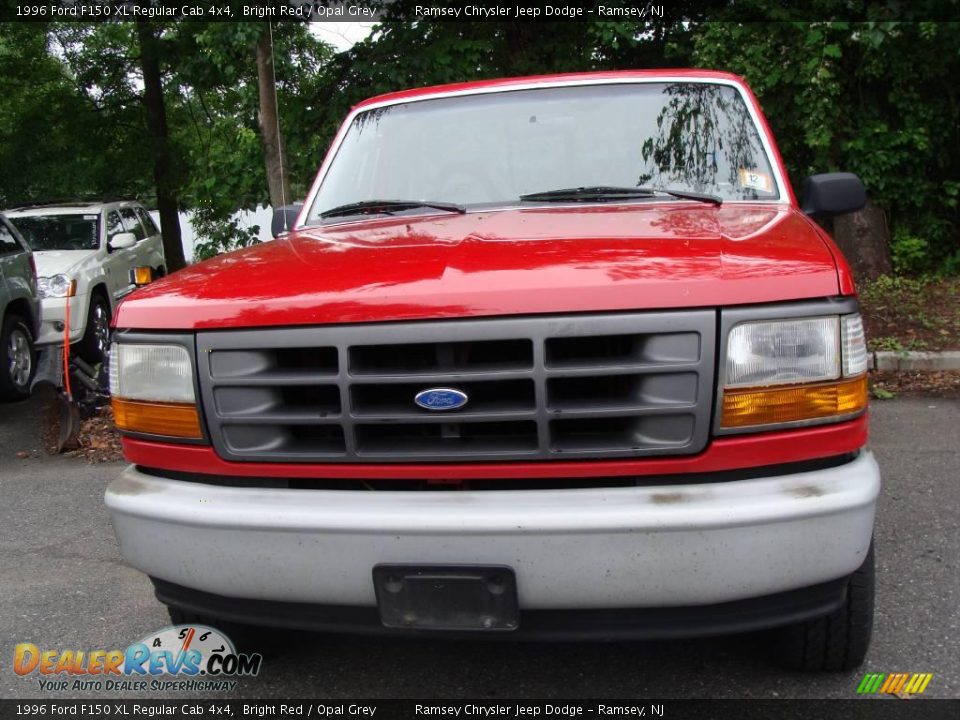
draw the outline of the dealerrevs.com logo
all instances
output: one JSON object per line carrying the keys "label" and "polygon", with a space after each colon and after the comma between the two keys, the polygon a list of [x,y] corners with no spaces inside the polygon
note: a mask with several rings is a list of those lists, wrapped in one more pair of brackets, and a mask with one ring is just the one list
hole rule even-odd
{"label": "dealerrevs.com logo", "polygon": [[238,653],[232,641],[221,631],[202,625],[180,625],[167,627],[146,637],[122,650],[41,649],[33,643],[22,643],[15,646],[13,668],[17,675],[36,677],[40,690],[54,692],[85,690],[101,692],[136,692],[162,690],[204,691],[217,690],[233,690],[237,684],[236,677],[252,677],[259,673],[262,662],[261,654]]}

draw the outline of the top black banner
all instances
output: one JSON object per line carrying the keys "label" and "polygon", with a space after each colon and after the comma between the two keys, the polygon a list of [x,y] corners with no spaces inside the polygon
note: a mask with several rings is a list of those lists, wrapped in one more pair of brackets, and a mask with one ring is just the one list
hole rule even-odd
{"label": "top black banner", "polygon": [[527,3],[511,1],[375,0],[164,0],[120,1],[116,0],[1,0],[0,5],[0,22],[65,22],[180,21],[218,22],[247,21],[298,22],[483,22],[629,22],[659,24],[679,22],[956,22],[960,21],[960,0],[811,0],[804,2],[781,0],[660,0],[645,3],[620,0]]}

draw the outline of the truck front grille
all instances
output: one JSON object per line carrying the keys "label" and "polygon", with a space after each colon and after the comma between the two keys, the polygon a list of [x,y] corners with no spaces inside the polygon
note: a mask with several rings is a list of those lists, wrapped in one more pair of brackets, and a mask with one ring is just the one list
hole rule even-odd
{"label": "truck front grille", "polygon": [[[608,458],[697,453],[705,447],[709,432],[715,345],[716,312],[698,311],[532,317],[291,328],[199,333],[197,341],[199,376],[208,430],[218,454],[228,460],[279,462],[442,462]],[[463,392],[469,400],[461,409],[438,411],[420,408],[413,400],[419,392],[436,387]]]}

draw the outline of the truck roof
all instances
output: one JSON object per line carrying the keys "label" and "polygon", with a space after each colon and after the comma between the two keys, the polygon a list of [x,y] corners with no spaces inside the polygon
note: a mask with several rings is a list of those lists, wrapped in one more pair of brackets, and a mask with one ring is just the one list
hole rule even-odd
{"label": "truck roof", "polygon": [[656,80],[661,79],[720,80],[745,85],[744,81],[740,76],[727,72],[686,68],[688,69],[661,69],[606,71],[557,74],[517,77],[455,83],[410,89],[378,95],[367,99],[357,104],[354,109],[360,109],[369,106],[405,101],[436,95],[444,95],[452,93],[478,91],[485,89],[503,89],[562,83],[570,84],[634,79]]}
{"label": "truck roof", "polygon": [[59,202],[27,204],[3,210],[10,217],[21,217],[56,214],[61,215],[98,213],[108,206],[114,206],[137,205],[137,201],[129,199],[110,199],[106,200],[96,200],[69,202]]}

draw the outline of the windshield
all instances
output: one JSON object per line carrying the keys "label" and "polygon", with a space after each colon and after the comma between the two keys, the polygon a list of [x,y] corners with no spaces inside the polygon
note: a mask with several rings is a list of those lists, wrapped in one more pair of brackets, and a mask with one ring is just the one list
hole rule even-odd
{"label": "windshield", "polygon": [[[418,101],[371,109],[356,116],[336,154],[308,215],[308,224],[321,222],[320,213],[345,204],[372,200],[395,199],[457,203],[465,206],[516,205],[521,195],[566,188],[603,186],[660,188],[711,194],[725,200],[773,200],[780,196],[759,132],[739,92],[733,87],[707,83],[677,82],[585,85],[478,94]],[[637,201],[663,201],[660,197]]]}
{"label": "windshield", "polygon": [[61,250],[95,250],[99,248],[99,214],[84,215],[76,214],[66,214],[64,215],[54,215],[19,217],[9,218],[24,238],[33,251]]}

